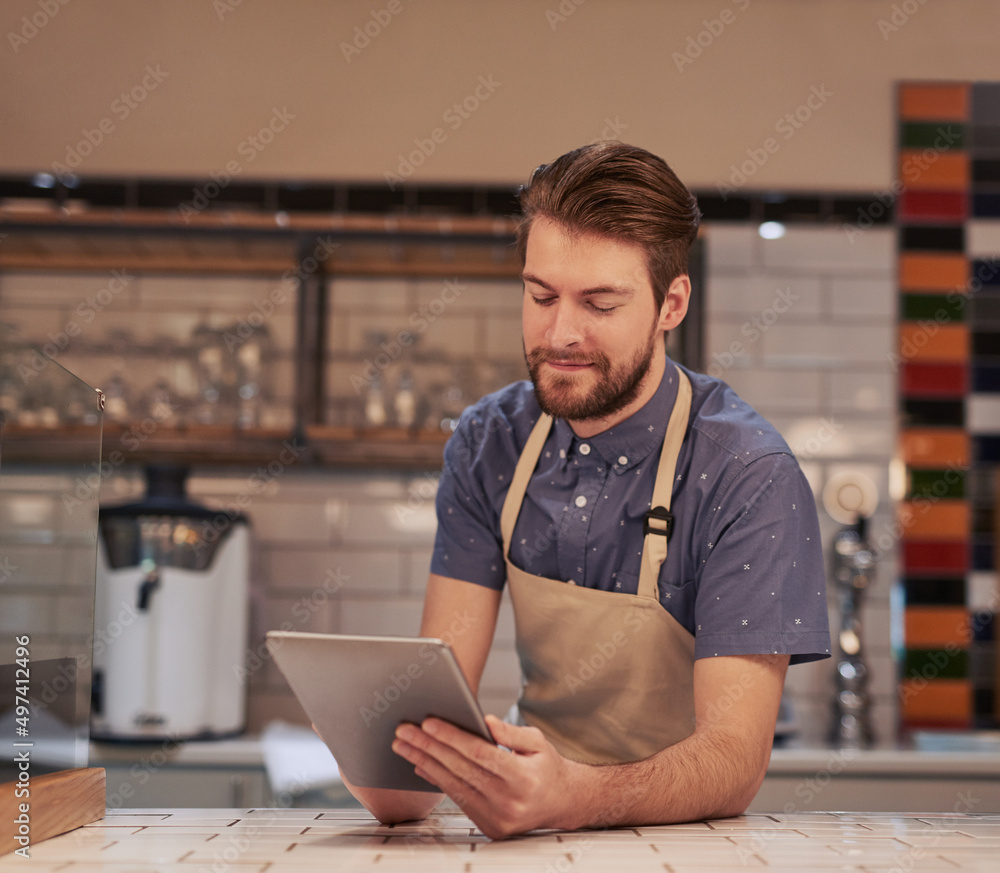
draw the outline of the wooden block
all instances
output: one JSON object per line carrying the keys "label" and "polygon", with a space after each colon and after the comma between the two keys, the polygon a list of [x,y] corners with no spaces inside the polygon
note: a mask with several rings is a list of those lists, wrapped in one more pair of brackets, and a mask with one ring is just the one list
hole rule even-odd
{"label": "wooden block", "polygon": [[[24,848],[29,858],[32,845],[100,819],[105,816],[106,776],[104,768],[81,768],[32,777],[28,783],[10,782],[0,785],[0,856]],[[14,791],[20,787],[29,791],[28,797],[18,797]],[[27,826],[27,847],[21,838],[21,825]],[[23,816],[27,818],[27,823],[16,821]],[[28,804],[27,812],[22,808],[22,804]]]}

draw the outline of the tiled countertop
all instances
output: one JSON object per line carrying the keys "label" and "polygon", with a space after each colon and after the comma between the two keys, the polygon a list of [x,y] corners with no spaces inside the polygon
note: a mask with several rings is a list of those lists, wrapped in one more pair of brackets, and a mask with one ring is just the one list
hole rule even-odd
{"label": "tiled countertop", "polygon": [[1000,851],[1000,815],[835,813],[757,814],[730,819],[679,825],[568,833],[545,832],[500,842],[490,842],[461,814],[441,814],[421,823],[384,828],[363,812],[355,810],[208,810],[176,809],[110,811],[105,819],[31,847],[29,862],[10,854],[0,859],[0,872],[23,870],[27,873],[146,873],[150,871],[233,873],[300,873],[307,870],[460,873],[537,871],[541,873],[607,873],[612,870],[645,871],[726,871],[768,868],[802,871],[997,871]]}

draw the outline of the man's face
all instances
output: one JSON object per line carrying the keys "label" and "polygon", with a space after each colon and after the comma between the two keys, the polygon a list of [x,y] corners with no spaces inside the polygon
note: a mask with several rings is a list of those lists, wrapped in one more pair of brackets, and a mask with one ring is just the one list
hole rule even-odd
{"label": "man's face", "polygon": [[571,421],[601,423],[593,432],[598,432],[631,415],[655,392],[664,364],[662,329],[642,248],[601,236],[571,234],[558,224],[540,218],[533,223],[527,242],[524,271],[523,334],[525,353],[537,399],[545,412]]}

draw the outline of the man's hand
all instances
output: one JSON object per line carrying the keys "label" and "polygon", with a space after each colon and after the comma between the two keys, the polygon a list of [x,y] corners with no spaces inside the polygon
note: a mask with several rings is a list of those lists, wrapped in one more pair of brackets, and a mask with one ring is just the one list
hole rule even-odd
{"label": "man's hand", "polygon": [[441,720],[429,717],[422,725],[404,724],[397,729],[393,750],[415,765],[417,774],[443,790],[489,838],[498,839],[538,828],[574,828],[580,825],[571,820],[574,801],[578,796],[574,786],[582,787],[588,767],[564,759],[537,728],[512,726],[489,714],[488,725],[495,740],[506,749],[496,747],[481,738]]}

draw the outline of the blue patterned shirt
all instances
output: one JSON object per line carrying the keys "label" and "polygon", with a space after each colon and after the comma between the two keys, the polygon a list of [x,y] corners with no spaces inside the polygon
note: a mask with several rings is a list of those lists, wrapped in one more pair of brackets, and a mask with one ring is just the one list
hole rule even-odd
{"label": "blue patterned shirt", "polygon": [[[689,425],[676,467],[672,503],[674,525],[659,580],[660,602],[695,638],[695,657],[786,652],[794,663],[828,657],[830,648],[823,556],[814,497],[790,449],[775,429],[720,380],[686,370],[694,389]],[[563,419],[555,421],[530,482],[514,531],[510,556],[515,565],[529,573],[628,596],[637,592],[643,542],[642,521],[650,503],[662,443],[679,384],[671,361],[651,401],[626,420],[596,436],[580,439]],[[431,572],[500,590],[506,578],[500,530],[500,514],[516,463],[540,412],[530,382],[518,382],[485,397],[465,411],[445,450],[445,463],[437,494],[438,527]]]}

